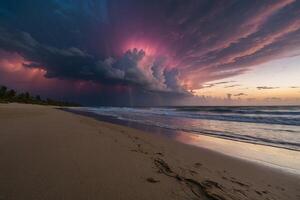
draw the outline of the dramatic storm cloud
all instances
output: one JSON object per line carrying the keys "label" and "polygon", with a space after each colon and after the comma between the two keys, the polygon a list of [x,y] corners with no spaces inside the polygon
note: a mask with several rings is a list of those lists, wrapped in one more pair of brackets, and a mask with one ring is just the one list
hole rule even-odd
{"label": "dramatic storm cloud", "polygon": [[[291,0],[263,1],[247,0],[243,1],[195,0],[155,0],[151,1],[131,0],[25,0],[21,1],[13,0],[5,0],[0,2],[0,67],[1,72],[0,81],[14,87],[23,88],[22,84],[16,82],[14,77],[18,75],[8,68],[13,64],[26,74],[40,73],[38,78],[41,92],[44,88],[43,83],[53,81],[50,88],[66,88],[64,97],[75,98],[87,103],[112,104],[120,105],[133,104],[161,104],[172,103],[193,96],[193,90],[212,87],[230,82],[217,82],[211,85],[206,82],[215,81],[245,73],[259,65],[277,59],[298,55],[300,43],[300,2]],[[227,88],[240,86],[238,84],[223,86]],[[257,89],[272,89],[267,87],[257,87]],[[245,94],[241,93],[237,97]]]}

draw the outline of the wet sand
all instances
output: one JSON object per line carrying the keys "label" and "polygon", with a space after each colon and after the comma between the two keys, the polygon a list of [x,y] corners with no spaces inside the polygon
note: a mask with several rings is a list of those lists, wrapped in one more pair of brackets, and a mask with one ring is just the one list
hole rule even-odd
{"label": "wet sand", "polygon": [[207,149],[190,146],[162,137],[123,126],[102,122],[91,118],[70,113],[52,107],[16,104],[0,104],[0,199],[73,199],[176,199],[206,199],[210,200],[237,199],[300,199],[300,179],[298,175],[286,173],[276,169],[221,154]]}

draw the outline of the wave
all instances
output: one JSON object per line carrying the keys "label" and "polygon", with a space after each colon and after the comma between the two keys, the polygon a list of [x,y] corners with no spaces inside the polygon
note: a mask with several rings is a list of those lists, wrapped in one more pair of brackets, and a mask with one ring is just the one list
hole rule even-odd
{"label": "wave", "polygon": [[294,117],[289,118],[285,117],[269,117],[255,116],[251,116],[231,115],[220,115],[204,114],[201,114],[197,115],[185,115],[186,117],[191,118],[203,119],[210,120],[229,121],[238,122],[257,123],[270,124],[287,125],[300,126],[300,122],[299,118],[292,118]]}
{"label": "wave", "polygon": [[[101,113],[102,114],[114,115],[126,114],[130,115],[134,114],[138,114],[151,116],[163,116],[167,117],[188,118],[192,119],[213,120],[221,121],[242,122],[251,123],[268,124],[285,125],[300,126],[300,112],[296,111],[259,111],[256,107],[256,111],[252,108],[252,111],[249,111],[249,109],[239,110],[241,108],[231,108],[230,113],[228,108],[194,107],[183,107],[179,112],[178,109],[180,108],[144,108],[112,107],[106,107],[104,108],[89,108],[89,110]],[[197,109],[196,113],[193,109]],[[188,111],[192,109],[194,111]],[[293,115],[290,114],[293,113]]]}
{"label": "wave", "polygon": [[[262,144],[275,147],[284,148],[286,149],[300,151],[300,143],[295,142],[283,141],[265,138],[246,135],[242,135],[231,132],[225,131],[221,131],[223,132],[217,131],[204,129],[200,129],[196,130],[183,128],[174,127],[171,125],[156,123],[155,124],[151,123],[147,123],[147,121],[137,120],[130,120],[130,121],[153,126],[153,125],[162,128],[164,128],[176,131],[180,131],[189,132],[211,136],[215,136],[220,138],[232,140],[257,144]],[[128,120],[121,117],[118,119],[123,120]]]}
{"label": "wave", "polygon": [[[154,127],[163,128],[175,131],[189,132],[195,134],[201,134],[233,140],[266,145],[300,151],[300,120],[299,115],[274,114],[264,114],[267,113],[296,113],[300,110],[299,107],[287,108],[263,108],[259,107],[253,108],[247,108],[205,107],[188,107],[180,108],[168,107],[140,108],[123,107],[102,107],[98,108],[77,108],[87,112],[96,114],[100,116],[106,116],[127,122],[131,122],[141,124],[150,127]],[[188,110],[197,108],[197,112]],[[238,114],[241,110],[244,114]],[[265,113],[263,114],[256,114],[258,113]]]}
{"label": "wave", "polygon": [[254,114],[273,115],[300,115],[300,108],[298,107],[289,107],[289,110],[284,109],[275,109],[278,107],[260,107],[262,108],[254,107],[220,107],[216,108],[208,107],[177,107],[176,110],[180,112],[180,111],[187,112],[201,112],[220,113],[227,113],[246,114]]}

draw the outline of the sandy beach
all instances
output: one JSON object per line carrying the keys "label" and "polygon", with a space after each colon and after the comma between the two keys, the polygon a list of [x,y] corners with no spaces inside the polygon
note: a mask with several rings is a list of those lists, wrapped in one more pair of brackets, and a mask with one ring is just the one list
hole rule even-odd
{"label": "sandy beach", "polygon": [[130,128],[101,121],[63,111],[51,106],[45,106],[14,104],[0,104],[0,200],[46,199],[87,200],[105,199],[109,200],[126,199],[134,200],[173,199],[233,200],[243,199],[300,200],[300,176],[225,155],[206,149],[187,145],[169,139]]}

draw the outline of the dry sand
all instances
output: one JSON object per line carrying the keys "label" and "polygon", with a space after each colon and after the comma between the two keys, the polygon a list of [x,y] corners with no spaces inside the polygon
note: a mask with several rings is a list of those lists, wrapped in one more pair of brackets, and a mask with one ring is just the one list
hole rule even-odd
{"label": "dry sand", "polygon": [[38,200],[42,199],[57,200],[63,199],[68,200],[94,200],[99,199],[110,200],[127,199],[132,200],[155,199],[164,200],[187,199],[220,200],[239,199],[300,200],[300,177],[267,167],[227,156],[208,150],[185,145],[172,140],[122,126],[97,121],[90,118],[69,113],[51,107],[15,104],[0,104],[0,200]]}

